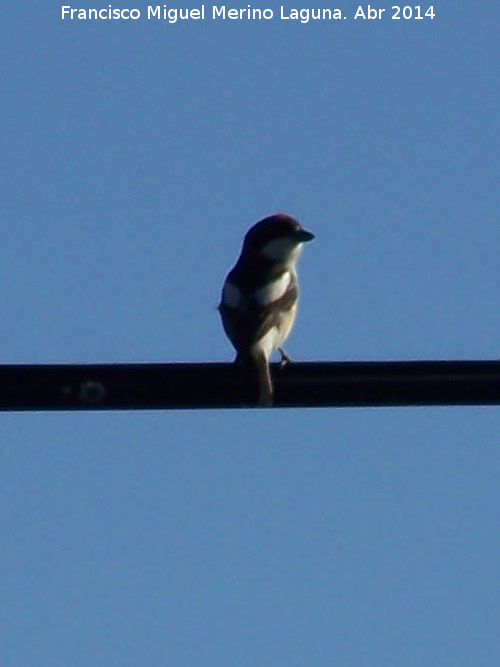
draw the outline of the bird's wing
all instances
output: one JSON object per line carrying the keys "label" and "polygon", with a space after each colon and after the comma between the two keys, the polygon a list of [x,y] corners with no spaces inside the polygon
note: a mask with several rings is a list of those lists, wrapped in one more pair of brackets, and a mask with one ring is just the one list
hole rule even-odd
{"label": "bird's wing", "polygon": [[229,276],[223,291],[222,301],[219,307],[222,321],[227,334],[237,351],[243,353],[249,350],[252,345],[259,340],[274,326],[279,327],[282,316],[296,304],[298,296],[298,291],[295,276],[287,271],[287,280],[282,279],[283,273],[277,280],[250,292],[241,290],[231,281]]}

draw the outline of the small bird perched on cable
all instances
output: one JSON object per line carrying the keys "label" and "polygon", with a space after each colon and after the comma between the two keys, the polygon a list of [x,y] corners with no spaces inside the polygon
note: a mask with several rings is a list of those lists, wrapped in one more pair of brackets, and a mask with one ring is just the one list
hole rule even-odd
{"label": "small bird perched on cable", "polygon": [[279,350],[282,356],[282,362],[289,360],[281,346],[291,331],[296,315],[298,295],[298,289],[295,265],[304,243],[314,239],[314,235],[304,229],[296,219],[284,213],[277,213],[258,222],[247,231],[238,260],[226,277],[218,307],[224,329],[237,353],[235,361],[244,365],[254,379],[258,388],[258,403],[269,407],[273,402],[273,389],[269,367],[269,357],[274,350]]}

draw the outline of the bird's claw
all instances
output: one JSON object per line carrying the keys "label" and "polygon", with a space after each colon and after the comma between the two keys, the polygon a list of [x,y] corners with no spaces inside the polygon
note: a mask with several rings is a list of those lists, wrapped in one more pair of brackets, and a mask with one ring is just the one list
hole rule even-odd
{"label": "bird's claw", "polygon": [[281,355],[280,366],[282,368],[286,366],[287,364],[291,363],[291,359],[290,358],[285,352],[282,348],[278,348],[278,352],[279,351]]}

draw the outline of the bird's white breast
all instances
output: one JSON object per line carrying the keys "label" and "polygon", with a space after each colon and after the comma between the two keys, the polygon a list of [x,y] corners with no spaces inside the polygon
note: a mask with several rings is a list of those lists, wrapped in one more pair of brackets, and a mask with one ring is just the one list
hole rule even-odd
{"label": "bird's white breast", "polygon": [[276,279],[272,281],[255,291],[254,298],[259,305],[265,306],[278,300],[284,296],[291,283],[292,277],[290,271],[286,271]]}
{"label": "bird's white breast", "polygon": [[294,306],[290,309],[282,313],[277,324],[269,329],[256,344],[256,347],[262,350],[268,359],[273,352],[280,347],[288,336],[295,320],[296,312],[296,306]]}

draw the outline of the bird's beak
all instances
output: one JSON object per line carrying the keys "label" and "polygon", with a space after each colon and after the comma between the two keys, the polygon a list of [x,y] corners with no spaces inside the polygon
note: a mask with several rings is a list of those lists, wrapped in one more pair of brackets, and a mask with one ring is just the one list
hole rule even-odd
{"label": "bird's beak", "polygon": [[303,229],[299,231],[297,235],[299,242],[303,243],[306,242],[311,241],[316,237],[312,233],[306,230]]}

